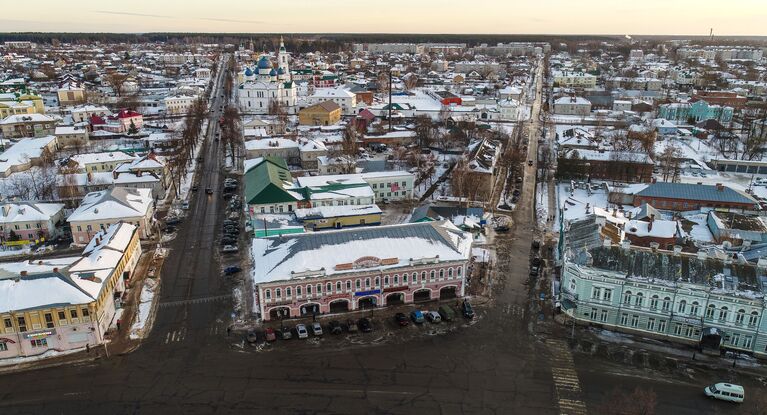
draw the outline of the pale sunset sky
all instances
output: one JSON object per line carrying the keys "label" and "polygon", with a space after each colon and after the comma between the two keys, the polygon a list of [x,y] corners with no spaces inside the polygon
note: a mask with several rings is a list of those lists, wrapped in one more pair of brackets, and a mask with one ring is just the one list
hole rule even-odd
{"label": "pale sunset sky", "polygon": [[712,26],[716,35],[767,35],[767,0],[442,0],[387,0],[381,1],[337,0],[84,0],[39,0],[32,2],[3,2],[3,12],[0,16],[0,32],[171,32],[368,33],[466,33],[511,34],[660,34],[706,35]]}

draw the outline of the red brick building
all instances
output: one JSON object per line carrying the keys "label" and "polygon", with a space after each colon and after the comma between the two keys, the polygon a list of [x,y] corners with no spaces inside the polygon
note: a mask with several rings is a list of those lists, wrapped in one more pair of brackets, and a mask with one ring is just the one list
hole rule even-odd
{"label": "red brick building", "polygon": [[672,183],[658,182],[650,185],[634,195],[633,206],[639,206],[646,202],[658,209],[681,211],[697,210],[703,207],[752,210],[759,203],[745,192],[737,191],[721,184],[711,185],[705,185],[685,183]]}

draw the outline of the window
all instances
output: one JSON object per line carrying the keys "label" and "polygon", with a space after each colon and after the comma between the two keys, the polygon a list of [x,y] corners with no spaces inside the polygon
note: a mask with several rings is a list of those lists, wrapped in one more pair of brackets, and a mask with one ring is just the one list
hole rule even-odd
{"label": "window", "polygon": [[316,287],[316,294],[322,294],[322,284],[317,284]]}
{"label": "window", "polygon": [[356,279],[355,282],[355,288],[356,290],[360,290],[361,288],[361,281],[360,279]]}
{"label": "window", "polygon": [[312,294],[312,287],[311,285],[307,285],[306,288],[306,295],[309,296]]}
{"label": "window", "polygon": [[626,291],[623,295],[623,302],[625,305],[629,305],[631,300],[631,291]]}
{"label": "window", "polygon": [[444,279],[444,269],[440,269],[439,272],[439,278],[440,280]]}
{"label": "window", "polygon": [[76,319],[78,318],[78,314],[77,310],[70,310],[70,316],[72,319]]}
{"label": "window", "polygon": [[351,291],[351,282],[352,281],[348,280],[346,282],[346,291]]}
{"label": "window", "polygon": [[8,351],[7,344],[3,342],[4,343],[0,343],[0,352],[4,351]]}
{"label": "window", "polygon": [[726,321],[728,316],[728,309],[727,307],[723,307],[720,309],[719,316],[719,321]]}
{"label": "window", "polygon": [[86,308],[84,308],[80,311],[82,312],[82,316],[85,317],[89,317],[89,310]]}
{"label": "window", "polygon": [[30,343],[33,348],[42,347],[47,347],[47,339],[36,339],[34,340],[30,340]]}
{"label": "window", "polygon": [[24,332],[27,331],[25,317],[21,316],[19,317],[17,317],[17,323],[20,332]]}
{"label": "window", "polygon": [[44,317],[45,319],[46,327],[48,328],[52,328],[54,327],[53,318],[51,313],[45,313]]}
{"label": "window", "polygon": [[745,317],[745,311],[744,309],[740,309],[736,314],[735,324],[742,325],[744,321]]}
{"label": "window", "polygon": [[666,312],[670,311],[671,304],[671,300],[670,297],[664,297],[662,305],[662,311]]}
{"label": "window", "polygon": [[387,286],[389,285],[389,277],[387,274],[384,278],[384,285]]}
{"label": "window", "polygon": [[749,316],[748,325],[752,327],[757,325],[758,319],[759,316],[757,311],[753,311]]}
{"label": "window", "polygon": [[607,301],[611,301],[612,297],[612,289],[604,289],[603,300]]}
{"label": "window", "polygon": [[621,315],[620,324],[621,325],[626,326],[628,322],[628,314],[624,313]]}
{"label": "window", "polygon": [[603,309],[602,311],[601,309],[600,321],[605,322],[608,320],[608,311]]}
{"label": "window", "polygon": [[265,298],[268,300],[272,299],[271,298],[271,290],[265,290]]}
{"label": "window", "polygon": [[459,278],[462,274],[462,269],[463,268],[459,267],[457,269],[457,275]]}
{"label": "window", "polygon": [[[332,293],[332,289],[333,287],[332,283],[328,282],[326,285],[326,294],[328,294]],[[341,292],[341,285],[339,281],[337,284],[337,291]]]}
{"label": "window", "polygon": [[658,325],[658,332],[663,333],[665,333],[666,332],[667,322],[666,320],[659,320]]}
{"label": "window", "polygon": [[659,297],[657,295],[653,295],[651,298],[650,303],[650,309],[657,309],[658,305],[658,301]]}
{"label": "window", "polygon": [[744,339],[742,347],[748,349],[750,349],[752,346],[753,338],[751,335],[747,335],[743,337],[745,338]]}
{"label": "window", "polygon": [[635,327],[634,328],[638,327],[639,317],[638,315],[632,315],[631,318],[631,327]]}
{"label": "window", "polygon": [[426,282],[426,272],[422,272],[421,275],[421,281],[422,283]]}
{"label": "window", "polygon": [[374,280],[374,283],[376,288],[380,287],[380,277],[376,276]]}
{"label": "window", "polygon": [[453,277],[453,268],[449,268],[448,271],[448,279],[452,279]]}
{"label": "window", "polygon": [[7,332],[8,331],[13,331],[13,329],[12,320],[9,318],[5,318],[4,321],[4,326]]}
{"label": "window", "polygon": [[434,270],[431,270],[430,273],[429,277],[432,282],[436,279],[435,278],[436,274]]}
{"label": "window", "polygon": [[740,334],[738,333],[734,333],[730,336],[729,340],[729,344],[730,344],[733,346],[738,346],[740,342]]}
{"label": "window", "polygon": [[713,320],[715,310],[715,306],[712,304],[711,304],[707,306],[707,307],[705,315],[705,319],[709,320]]}
{"label": "window", "polygon": [[697,301],[693,301],[690,308],[690,315],[693,316],[697,316],[699,311],[699,304]]}
{"label": "window", "polygon": [[290,298],[292,294],[291,289],[290,287],[286,287],[285,289],[285,293],[286,297]]}
{"label": "window", "polygon": [[591,320],[596,320],[597,318],[598,313],[598,309],[594,308],[591,308],[590,317]]}
{"label": "window", "polygon": [[655,330],[655,326],[656,322],[655,318],[650,318],[648,319],[647,328],[648,330],[653,331]]}
{"label": "window", "polygon": [[371,284],[371,282],[370,278],[366,278],[365,281],[365,286],[366,288],[370,288]]}
{"label": "window", "polygon": [[642,307],[643,305],[643,299],[644,301],[643,293],[637,293],[635,299],[635,306],[638,307]]}
{"label": "window", "polygon": [[278,287],[275,291],[276,295],[276,298],[281,298],[281,289],[279,288]]}
{"label": "window", "polygon": [[[394,278],[394,286],[399,285],[399,275],[395,275]],[[405,273],[405,277],[406,279],[406,275]]]}
{"label": "window", "polygon": [[592,290],[592,299],[600,299],[602,295],[602,289],[599,287],[593,287]]}
{"label": "window", "polygon": [[[336,283],[336,292],[339,293],[342,291],[342,282],[338,281]],[[329,289],[328,291],[330,291]]]}
{"label": "window", "polygon": [[684,325],[677,323],[675,324],[674,325],[674,335],[679,336],[683,335],[682,334],[682,330],[683,326]]}
{"label": "window", "polygon": [[686,304],[687,306],[686,300],[680,300],[679,304],[678,305],[678,310],[677,308],[678,313],[684,313],[686,310]]}

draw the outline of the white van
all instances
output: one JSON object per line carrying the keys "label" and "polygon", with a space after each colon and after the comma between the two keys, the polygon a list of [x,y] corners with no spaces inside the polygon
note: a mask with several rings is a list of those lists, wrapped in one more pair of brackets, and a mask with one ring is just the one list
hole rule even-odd
{"label": "white van", "polygon": [[732,402],[741,403],[744,401],[744,390],[743,386],[726,383],[718,383],[708,386],[703,390],[706,396],[713,398]]}

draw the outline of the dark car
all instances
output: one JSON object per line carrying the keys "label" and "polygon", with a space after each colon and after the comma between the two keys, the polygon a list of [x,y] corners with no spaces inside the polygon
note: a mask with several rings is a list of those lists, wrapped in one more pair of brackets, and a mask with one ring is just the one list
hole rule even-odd
{"label": "dark car", "polygon": [[247,343],[253,344],[257,343],[257,339],[258,340],[256,331],[251,330],[250,332],[249,330],[246,336],[246,340],[249,342]]}
{"label": "dark car", "polygon": [[213,192],[212,188],[208,187],[206,189],[206,194],[213,194]]}
{"label": "dark car", "polygon": [[199,186],[197,185],[193,185],[191,188],[192,191],[195,192],[198,190]]}
{"label": "dark car", "polygon": [[328,331],[332,334],[340,334],[344,331],[339,321],[335,320],[329,322],[328,327]]}
{"label": "dark car", "polygon": [[371,321],[367,318],[362,318],[358,320],[358,325],[361,332],[367,333],[372,332],[373,329]]}
{"label": "dark car", "polygon": [[224,226],[238,226],[238,222],[233,220],[232,220],[227,219],[223,221]]}
{"label": "dark car", "polygon": [[287,340],[292,339],[293,336],[291,330],[288,328],[284,328],[279,331],[278,330],[279,337],[283,340]]}
{"label": "dark car", "polygon": [[475,313],[472,306],[468,300],[464,300],[462,304],[462,313],[464,317],[469,319],[473,319],[475,315]]}
{"label": "dark car", "polygon": [[165,224],[168,225],[173,225],[180,224],[182,221],[182,219],[177,217],[169,217],[165,219]]}
{"label": "dark car", "polygon": [[346,325],[347,331],[351,333],[354,333],[358,331],[358,327],[356,323],[353,320],[349,319],[348,321],[347,319]]}
{"label": "dark car", "polygon": [[528,160],[528,166],[532,166],[533,164],[533,160]]}
{"label": "dark car", "polygon": [[221,245],[230,245],[235,244],[239,241],[236,238],[232,237],[227,237],[225,236],[221,241]]}
{"label": "dark car", "polygon": [[176,232],[176,227],[174,226],[167,226],[164,228],[164,232],[167,233],[172,233]]}
{"label": "dark car", "polygon": [[394,319],[400,327],[401,326],[406,326],[409,324],[409,320],[407,316],[403,313],[397,313],[394,317]]}
{"label": "dark car", "polygon": [[224,269],[224,274],[227,275],[232,275],[240,272],[241,270],[242,269],[238,266],[230,266]]}

